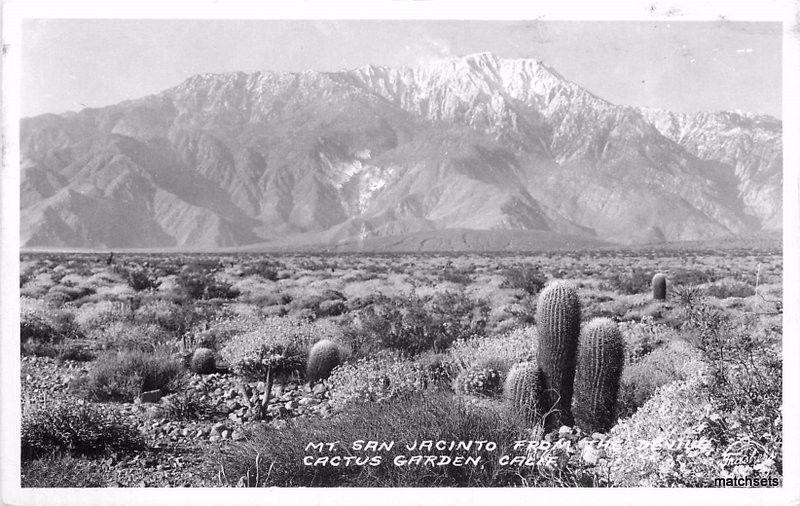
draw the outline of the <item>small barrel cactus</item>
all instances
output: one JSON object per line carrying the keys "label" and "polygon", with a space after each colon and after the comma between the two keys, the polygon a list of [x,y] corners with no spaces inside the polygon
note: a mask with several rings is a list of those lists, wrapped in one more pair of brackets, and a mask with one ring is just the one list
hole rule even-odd
{"label": "small barrel cactus", "polygon": [[319,341],[313,345],[309,353],[306,374],[307,380],[312,384],[328,378],[335,367],[341,364],[343,357],[342,351],[337,343],[326,339]]}
{"label": "small barrel cactus", "polygon": [[502,374],[498,369],[481,364],[462,371],[455,380],[454,389],[457,393],[485,397],[493,397],[499,394],[502,390],[503,385]]}
{"label": "small barrel cactus", "polygon": [[584,326],[580,340],[575,381],[575,402],[574,406],[575,420],[578,426],[587,433],[608,431],[613,423],[613,415],[619,389],[620,378],[624,362],[624,342],[617,324],[609,318],[595,318]]}
{"label": "small barrel cactus", "polygon": [[523,362],[515,365],[509,372],[504,385],[504,396],[509,404],[512,411],[516,414],[530,426],[537,424],[543,414],[540,406],[541,402],[542,388],[541,372],[536,362]]}
{"label": "small barrel cactus", "polygon": [[559,280],[547,285],[538,298],[536,314],[536,324],[539,340],[537,362],[542,372],[543,410],[552,412],[547,418],[545,425],[547,429],[556,428],[562,425],[572,425],[571,405],[572,401],[576,354],[580,330],[580,303],[576,290],[567,282]]}
{"label": "small barrel cactus", "polygon": [[216,372],[216,363],[214,353],[211,349],[202,347],[195,350],[191,357],[190,366],[190,370],[198,374],[210,374]]}
{"label": "small barrel cactus", "polygon": [[653,297],[654,300],[666,300],[667,285],[666,277],[663,273],[658,273],[653,276],[651,284],[652,287]]}

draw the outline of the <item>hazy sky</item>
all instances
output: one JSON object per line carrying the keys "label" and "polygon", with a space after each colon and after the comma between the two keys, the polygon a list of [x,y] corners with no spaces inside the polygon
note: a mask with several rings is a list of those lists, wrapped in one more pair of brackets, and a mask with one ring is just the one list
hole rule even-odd
{"label": "hazy sky", "polygon": [[349,69],[367,64],[408,65],[440,57],[490,51],[501,57],[539,57],[567,78],[617,104],[657,107],[679,111],[738,109],[781,116],[781,24],[773,23],[697,22],[389,21],[86,20],[26,20],[23,26],[21,111],[23,116],[101,106],[162,91],[197,73],[266,70],[292,71]]}

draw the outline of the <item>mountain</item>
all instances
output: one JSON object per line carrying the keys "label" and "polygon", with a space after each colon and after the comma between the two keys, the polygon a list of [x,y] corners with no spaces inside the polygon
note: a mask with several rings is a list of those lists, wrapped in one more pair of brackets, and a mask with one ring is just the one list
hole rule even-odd
{"label": "mountain", "polygon": [[410,68],[370,66],[339,72],[199,74],[162,93],[101,108],[21,120],[22,194],[22,247],[109,248],[256,248],[374,244],[380,250],[403,245],[475,248],[520,244],[592,244],[698,240],[751,234],[781,227],[781,122],[773,118],[738,113],[682,114],[614,105],[571,82],[540,61],[531,59],[502,59],[486,52]]}

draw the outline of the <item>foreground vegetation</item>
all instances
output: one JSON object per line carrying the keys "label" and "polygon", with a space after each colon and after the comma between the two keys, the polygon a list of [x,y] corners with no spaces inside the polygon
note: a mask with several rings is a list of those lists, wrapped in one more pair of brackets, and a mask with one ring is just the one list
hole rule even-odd
{"label": "foreground vegetation", "polygon": [[[719,477],[781,477],[781,261],[779,251],[668,252],[597,251],[532,255],[281,256],[24,254],[21,259],[22,449],[24,486],[710,486]],[[423,440],[464,441],[481,439],[497,443],[495,450],[450,449],[431,452],[439,457],[481,457],[477,465],[394,465],[412,453],[404,445]],[[389,450],[354,452],[353,445],[362,440],[397,443]],[[307,446],[317,442],[339,442],[327,455]],[[348,457],[352,465],[338,466],[318,457]],[[650,286],[656,273],[665,274],[665,287]],[[557,286],[575,300],[551,296]],[[538,451],[518,444],[536,440]],[[518,457],[514,464],[499,461],[501,456]],[[380,466],[368,461],[380,455]]]}

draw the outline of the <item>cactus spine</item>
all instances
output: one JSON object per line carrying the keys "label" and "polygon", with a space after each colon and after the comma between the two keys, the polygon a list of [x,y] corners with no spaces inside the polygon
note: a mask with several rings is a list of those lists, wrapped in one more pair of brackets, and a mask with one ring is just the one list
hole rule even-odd
{"label": "cactus spine", "polygon": [[666,298],[667,283],[665,274],[658,273],[653,276],[651,284],[652,288],[653,295],[653,299],[658,300],[665,300]]}
{"label": "cactus spine", "polygon": [[575,417],[577,425],[586,432],[605,432],[612,426],[614,412],[624,360],[624,343],[617,324],[609,318],[594,318],[584,326],[580,340],[575,381]]}
{"label": "cactus spine", "polygon": [[513,412],[525,421],[529,427],[538,423],[543,413],[540,406],[541,402],[542,389],[541,372],[536,362],[524,362],[515,365],[508,374],[504,388],[504,395]]}
{"label": "cactus spine", "polygon": [[190,364],[190,370],[198,374],[208,374],[216,372],[216,364],[214,354],[212,350],[208,348],[202,348],[202,347],[195,350],[191,357]]}
{"label": "cactus spine", "polygon": [[309,383],[314,383],[328,378],[332,370],[342,362],[342,354],[338,345],[330,340],[321,340],[314,344],[309,353],[306,376]]}
{"label": "cactus spine", "polygon": [[563,281],[556,281],[549,284],[540,294],[537,305],[536,316],[536,323],[539,339],[537,362],[542,372],[543,402],[542,408],[547,411],[554,410],[545,421],[545,427],[549,429],[563,425],[572,425],[571,405],[573,393],[573,383],[575,372],[576,351],[580,332],[580,304],[576,290],[569,284]]}

